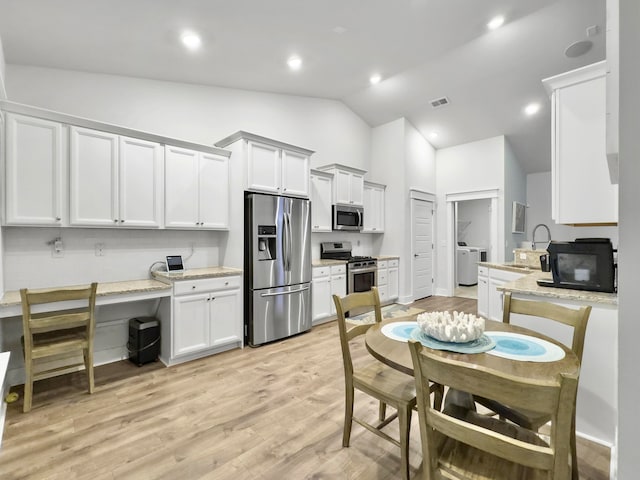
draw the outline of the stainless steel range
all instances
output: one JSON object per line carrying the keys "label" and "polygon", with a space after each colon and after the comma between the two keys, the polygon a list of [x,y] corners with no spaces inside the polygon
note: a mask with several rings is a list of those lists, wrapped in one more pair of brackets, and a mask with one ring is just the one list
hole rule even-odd
{"label": "stainless steel range", "polygon": [[340,242],[321,242],[321,259],[327,259],[342,260],[346,261],[347,271],[347,293],[368,291],[373,287],[377,285],[377,260],[369,256],[352,256],[352,242],[345,241]]}

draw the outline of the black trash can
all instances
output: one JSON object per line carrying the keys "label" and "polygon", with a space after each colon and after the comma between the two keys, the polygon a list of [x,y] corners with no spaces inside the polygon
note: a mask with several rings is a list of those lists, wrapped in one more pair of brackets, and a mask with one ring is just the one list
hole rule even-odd
{"label": "black trash can", "polygon": [[158,320],[153,317],[138,317],[129,320],[129,340],[127,346],[129,353],[129,359],[139,366],[151,362],[156,361],[160,352],[160,325]]}

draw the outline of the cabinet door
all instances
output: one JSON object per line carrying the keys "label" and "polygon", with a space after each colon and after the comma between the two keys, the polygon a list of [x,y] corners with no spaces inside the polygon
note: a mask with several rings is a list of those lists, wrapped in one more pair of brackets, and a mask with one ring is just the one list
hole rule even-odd
{"label": "cabinet door", "polygon": [[282,185],[281,193],[288,195],[293,195],[305,197],[309,197],[309,157],[305,155],[285,150],[281,151]]}
{"label": "cabinet door", "polygon": [[229,161],[227,157],[217,155],[208,153],[200,153],[199,168],[199,221],[200,227],[211,229],[228,229],[229,225]]}
{"label": "cabinet door", "polygon": [[399,267],[390,267],[388,270],[388,277],[387,281],[388,293],[388,298],[391,300],[397,299],[399,296]]}
{"label": "cabinet door", "polygon": [[478,276],[478,288],[477,311],[478,315],[483,317],[488,318],[489,289],[488,278],[485,276]]}
{"label": "cabinet door", "polygon": [[163,177],[162,146],[158,143],[126,137],[120,137],[119,152],[119,222],[122,226],[145,227],[160,227],[162,222],[163,184]]}
{"label": "cabinet door", "polygon": [[344,204],[351,204],[351,174],[345,171],[337,170],[335,173],[335,189],[334,193],[335,197],[335,203]]}
{"label": "cabinet door", "polygon": [[211,325],[210,326],[210,346],[215,347],[231,343],[242,342],[242,319],[240,313],[240,290],[226,290],[228,291],[212,292],[209,301]]}
{"label": "cabinet door", "polygon": [[333,300],[331,296],[331,281],[329,276],[325,277],[313,278],[312,285],[312,321],[314,321],[328,317],[332,314],[332,308]]}
{"label": "cabinet door", "polygon": [[62,127],[59,123],[18,115],[6,114],[6,223],[14,225],[56,225],[62,222]]}
{"label": "cabinet door", "polygon": [[280,149],[272,146],[258,143],[251,141],[247,141],[247,148],[248,170],[247,175],[248,183],[247,188],[251,190],[256,190],[271,193],[280,193],[281,171]]}
{"label": "cabinet door", "polygon": [[498,280],[490,277],[489,282],[489,310],[488,315],[490,320],[502,321],[503,317],[503,304],[504,292],[496,290],[498,286],[502,286],[506,282],[503,280]]}
{"label": "cabinet door", "polygon": [[209,293],[204,294],[180,296],[174,297],[173,336],[173,356],[188,354],[196,352],[209,347],[210,334]]}
{"label": "cabinet door", "polygon": [[198,187],[198,175],[199,163],[198,152],[186,149],[166,145],[165,150],[165,228],[197,228],[199,223],[198,202],[199,198]]}
{"label": "cabinet door", "polygon": [[326,176],[316,175],[311,175],[311,184],[312,232],[328,232],[332,231],[332,214],[331,210],[332,206],[332,178]]}
{"label": "cabinet door", "polygon": [[606,153],[606,133],[605,76],[555,90],[553,96],[555,123],[553,133],[554,146],[552,171],[553,179],[553,217],[556,222],[565,224],[594,223],[614,223],[618,221],[618,186],[610,182]]}
{"label": "cabinet door", "polygon": [[363,204],[363,197],[364,179],[363,175],[352,173],[350,176],[350,204],[362,206]]}
{"label": "cabinet door", "polygon": [[371,185],[364,185],[363,205],[364,207],[363,233],[384,233],[384,190],[383,188]]}
{"label": "cabinet door", "polygon": [[336,314],[335,302],[333,302],[332,295],[337,295],[340,297],[346,296],[346,286],[347,288],[346,274],[341,274],[337,275],[332,275],[331,280],[331,300],[330,304],[331,310],[331,316]]}
{"label": "cabinet door", "polygon": [[77,127],[71,127],[70,144],[70,225],[99,226],[111,226],[118,225],[121,219],[118,210],[118,135]]}

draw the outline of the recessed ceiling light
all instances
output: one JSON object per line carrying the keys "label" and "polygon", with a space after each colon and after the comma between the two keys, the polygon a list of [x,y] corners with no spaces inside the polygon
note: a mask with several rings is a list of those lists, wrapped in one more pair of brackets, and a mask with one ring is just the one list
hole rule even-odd
{"label": "recessed ceiling light", "polygon": [[505,18],[502,16],[497,16],[490,20],[490,21],[487,25],[487,26],[490,30],[494,30],[498,28],[504,24]]}
{"label": "recessed ceiling light", "polygon": [[291,56],[287,61],[288,67],[292,70],[298,70],[301,68],[302,64],[302,60],[300,57],[296,56]]}
{"label": "recessed ceiling light", "polygon": [[200,47],[202,43],[201,39],[199,35],[193,32],[184,32],[181,36],[181,40],[184,45],[190,50],[196,50]]}
{"label": "recessed ceiling light", "polygon": [[525,114],[530,116],[536,114],[540,109],[540,104],[538,103],[532,103],[528,105],[527,105],[524,110]]}
{"label": "recessed ceiling light", "polygon": [[337,26],[333,28],[333,32],[337,34],[342,34],[346,32],[347,30],[345,27],[341,26]]}
{"label": "recessed ceiling light", "polygon": [[432,139],[436,139],[439,135],[437,131],[432,131],[431,133],[430,131],[429,138]]}
{"label": "recessed ceiling light", "polygon": [[382,79],[381,75],[377,74],[375,74],[371,76],[369,80],[372,85],[378,84],[381,80]]}

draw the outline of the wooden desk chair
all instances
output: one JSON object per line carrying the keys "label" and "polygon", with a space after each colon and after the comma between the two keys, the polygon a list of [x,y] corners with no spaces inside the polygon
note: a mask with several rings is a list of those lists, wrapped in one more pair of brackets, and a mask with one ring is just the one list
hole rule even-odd
{"label": "wooden desk chair", "polygon": [[[527,377],[514,377],[486,368],[446,359],[430,352],[412,339],[409,343],[414,367],[423,454],[423,479],[523,480],[566,480],[570,478],[569,456],[569,441],[578,382],[577,376],[561,374],[555,380],[547,382],[531,380]],[[431,406],[429,398],[429,382],[439,382],[457,390],[498,400],[521,409],[535,409],[546,413],[551,419],[552,425],[548,444],[532,431],[496,418],[479,415],[473,411],[450,410],[445,401],[445,409],[441,412]]]}
{"label": "wooden desk chair", "polygon": [[[83,365],[87,373],[89,393],[93,393],[94,387],[93,357],[95,322],[95,303],[97,283],[93,283],[87,288],[69,288],[38,290],[21,289],[23,328],[23,343],[25,362],[25,379],[23,411],[28,413],[31,409],[34,381],[79,370]],[[60,310],[61,304],[57,306],[58,310],[48,311],[37,313],[32,312],[33,305],[83,300],[88,304],[80,308],[64,309]],[[82,356],[82,361],[78,361],[78,356]]]}
{"label": "wooden desk chair", "polygon": [[[511,292],[504,292],[503,323],[510,323],[511,314],[519,314],[544,318],[564,324],[573,328],[573,336],[571,349],[582,363],[583,348],[588,320],[591,310],[591,306],[584,306],[578,309],[574,309],[546,302],[523,300],[512,298]],[[549,416],[538,412],[516,409],[491,399],[480,396],[474,396],[474,400],[498,415],[528,429],[536,431],[550,420]],[[577,480],[578,475],[575,429],[575,410],[573,414],[571,439],[572,479]]]}
{"label": "wooden desk chair", "polygon": [[[343,447],[349,446],[352,423],[354,421],[380,437],[401,448],[402,479],[409,479],[409,440],[412,409],[416,406],[415,389],[413,379],[407,375],[392,369],[372,358],[366,366],[354,369],[349,343],[355,338],[366,333],[372,324],[362,324],[354,326],[346,324],[345,314],[353,309],[360,309],[364,307],[373,307],[375,314],[375,321],[379,323],[382,317],[378,292],[375,287],[370,291],[350,294],[342,298],[333,295],[337,313],[345,377],[345,416],[343,438]],[[354,416],[354,388],[380,400],[380,424],[373,425]],[[395,439],[380,430],[396,418],[399,419],[400,441]],[[385,408],[387,404],[396,409],[396,413],[385,419]]]}

